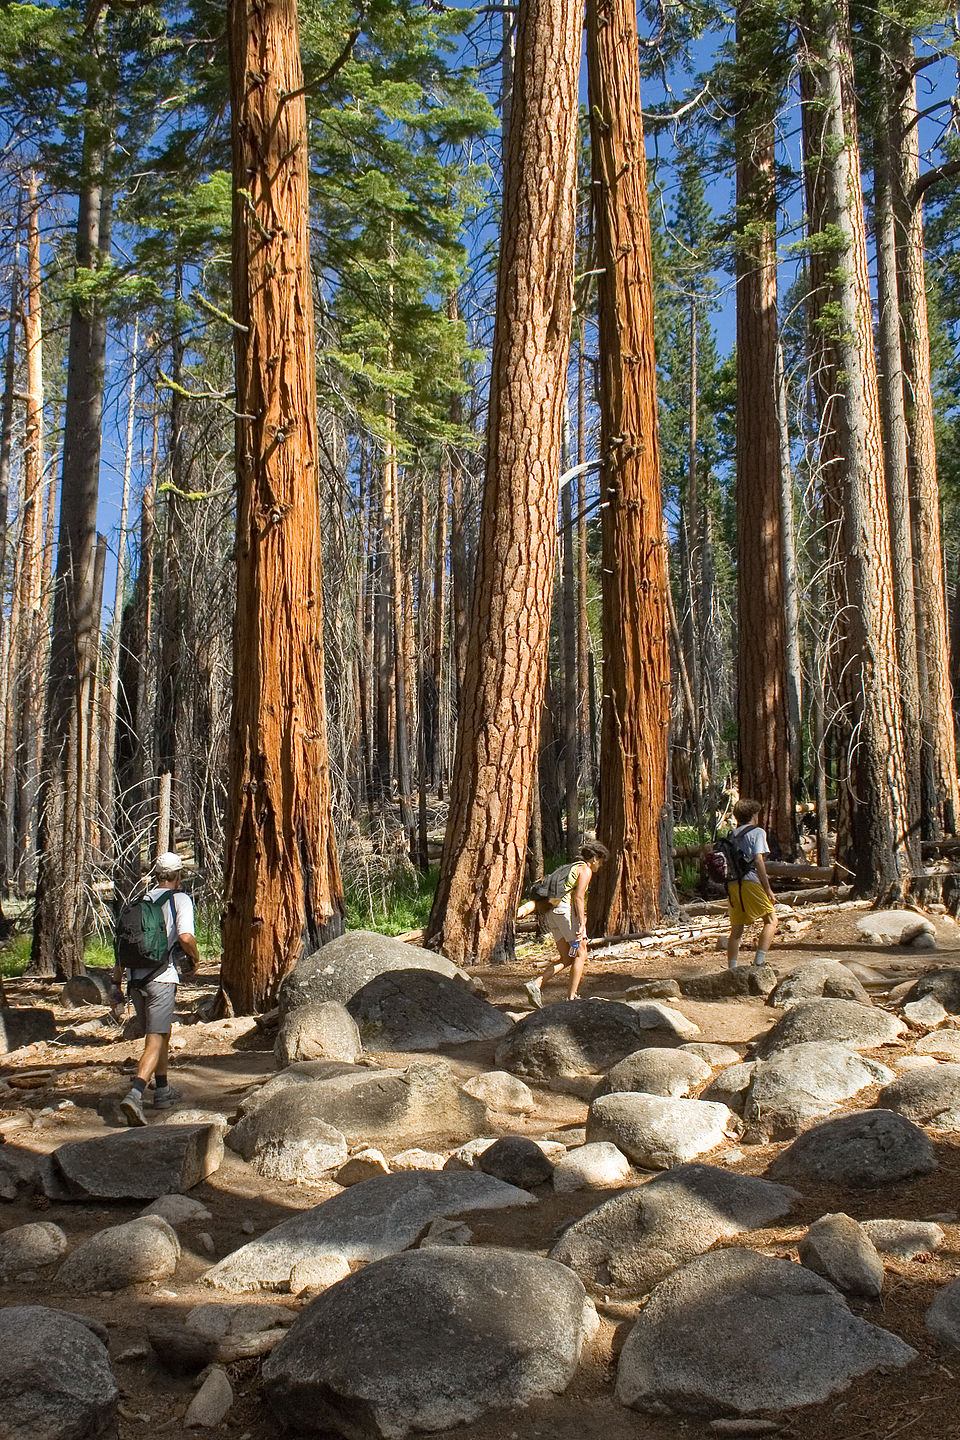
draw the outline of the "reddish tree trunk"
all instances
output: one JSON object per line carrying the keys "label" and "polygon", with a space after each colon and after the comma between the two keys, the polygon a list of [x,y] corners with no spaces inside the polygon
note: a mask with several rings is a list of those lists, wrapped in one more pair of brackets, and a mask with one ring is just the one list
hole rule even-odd
{"label": "reddish tree trunk", "polygon": [[590,889],[590,926],[592,933],[637,931],[655,924],[672,887],[663,883],[672,858],[660,849],[660,821],[667,794],[670,687],[666,565],[660,483],[650,237],[643,130],[639,91],[639,57],[635,7],[627,0],[588,0],[587,43],[600,321],[601,475],[603,594],[603,708],[601,726],[601,791],[597,833],[611,851],[611,861],[598,874]]}
{"label": "reddish tree trunk", "polygon": [[535,778],[540,714],[543,699],[556,542],[556,513],[564,392],[572,305],[577,136],[577,85],[583,13],[581,0],[527,0],[520,5],[509,146],[506,168],[496,318],[490,388],[487,460],[462,709],[439,885],[427,930],[428,941],[459,962],[483,962],[513,951],[513,918],[524,868],[531,790]]}
{"label": "reddish tree trunk", "polygon": [[233,165],[233,309],[236,322],[237,605],[234,629],[234,676],[222,979],[235,1009],[245,1012],[268,1005],[305,945],[314,947],[342,928],[341,886],[332,818],[325,726],[313,305],[309,256],[307,130],[295,0],[231,0],[228,17]]}

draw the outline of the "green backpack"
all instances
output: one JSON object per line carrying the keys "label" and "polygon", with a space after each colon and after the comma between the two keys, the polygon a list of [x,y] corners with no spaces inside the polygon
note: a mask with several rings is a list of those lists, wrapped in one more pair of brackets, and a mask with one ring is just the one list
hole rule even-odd
{"label": "green backpack", "polygon": [[166,920],[164,908],[168,902],[173,902],[176,892],[171,891],[161,900],[151,900],[146,896],[130,902],[121,909],[117,918],[114,940],[115,963],[119,968],[149,970],[149,974],[139,978],[138,984],[145,984],[156,977],[170,962]]}

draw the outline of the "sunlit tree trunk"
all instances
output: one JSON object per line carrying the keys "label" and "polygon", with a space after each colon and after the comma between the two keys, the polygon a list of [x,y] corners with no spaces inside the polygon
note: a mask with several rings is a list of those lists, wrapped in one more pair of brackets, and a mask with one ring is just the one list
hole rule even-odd
{"label": "sunlit tree trunk", "polygon": [[341,883],[332,818],[325,727],[313,305],[310,274],[307,130],[295,0],[231,0],[228,16],[233,172],[233,302],[236,370],[237,594],[223,941],[222,983],[235,1009],[246,1012],[267,1006],[305,946],[313,948],[342,929]]}
{"label": "sunlit tree trunk", "polygon": [[[87,752],[86,724],[97,656],[99,618],[94,606],[94,573],[107,325],[102,300],[76,297],[71,307],[59,525],[50,658],[47,682],[39,811],[38,866],[30,973],[72,975],[82,972],[84,937],[82,889],[86,844],[84,758]],[[78,279],[86,279],[88,289],[108,255],[111,199],[103,179],[108,139],[100,112],[103,100],[93,80],[88,86],[82,184],[79,198],[76,253]]]}
{"label": "sunlit tree trunk", "polygon": [[664,898],[671,896],[672,859],[669,850],[661,854],[661,819],[667,796],[670,678],[667,600],[668,581],[661,506],[650,238],[635,6],[627,0],[587,0],[587,45],[600,323],[601,478],[603,593],[603,706],[601,726],[601,789],[597,834],[611,851],[611,862],[600,870],[590,888],[590,931],[628,932],[648,928],[660,919]]}
{"label": "sunlit tree trunk", "polygon": [[954,834],[960,820],[955,729],[949,671],[945,598],[941,556],[941,540],[924,255],[922,200],[912,194],[919,172],[919,129],[913,42],[906,28],[890,26],[901,82],[896,133],[894,189],[898,224],[900,314],[906,387],[905,394],[909,444],[909,477],[913,523],[918,658],[922,657],[920,692],[921,711],[932,754],[934,818],[939,826]]}
{"label": "sunlit tree trunk", "polygon": [[535,780],[540,712],[543,699],[556,542],[556,515],[564,391],[572,306],[577,137],[577,86],[583,14],[581,0],[524,0],[519,9],[509,148],[506,166],[496,317],[490,386],[487,462],[461,712],[440,879],[427,930],[428,941],[459,962],[484,962],[513,952],[513,916],[525,863],[531,788]]}
{"label": "sunlit tree trunk", "polygon": [[825,231],[835,250],[826,283],[835,314],[827,336],[834,399],[832,424],[838,441],[836,470],[847,602],[843,656],[847,703],[854,729],[849,749],[849,783],[843,787],[849,815],[840,858],[853,874],[856,892],[895,899],[905,891],[912,869],[919,866],[918,816],[905,762],[895,637],[895,614],[868,269],[847,11],[844,2],[810,5],[804,17],[801,59],[808,87],[808,107],[815,116],[819,143],[808,150],[808,162],[819,174]]}

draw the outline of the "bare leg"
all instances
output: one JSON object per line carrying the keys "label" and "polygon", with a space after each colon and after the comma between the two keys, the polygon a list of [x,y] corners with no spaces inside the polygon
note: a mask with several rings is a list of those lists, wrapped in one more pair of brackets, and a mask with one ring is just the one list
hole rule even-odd
{"label": "bare leg", "polygon": [[574,953],[571,963],[571,974],[568,998],[572,1000],[577,998],[578,991],[585,965],[586,955],[586,942],[581,942]]}
{"label": "bare leg", "polygon": [[169,1035],[149,1034],[145,1037],[144,1051],[137,1072],[137,1078],[147,1083],[158,1069],[166,1074],[169,1042]]}
{"label": "bare leg", "polygon": [[[770,914],[765,919],[761,931],[757,947],[757,952],[765,961],[766,954],[777,930],[778,920],[776,914]],[[757,961],[753,963],[763,963]]]}
{"label": "bare leg", "polygon": [[740,944],[744,929],[744,925],[736,925],[731,927],[730,935],[728,939],[727,950],[728,965],[730,969],[736,969],[738,965],[738,961]]}

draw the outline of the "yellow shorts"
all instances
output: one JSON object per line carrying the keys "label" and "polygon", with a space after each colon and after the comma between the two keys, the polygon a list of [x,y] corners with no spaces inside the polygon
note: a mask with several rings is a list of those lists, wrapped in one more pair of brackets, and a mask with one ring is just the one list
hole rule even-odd
{"label": "yellow shorts", "polygon": [[728,895],[731,924],[735,926],[740,925],[747,925],[754,921],[775,913],[775,908],[764,889],[758,882],[746,880],[741,883],[728,884]]}

